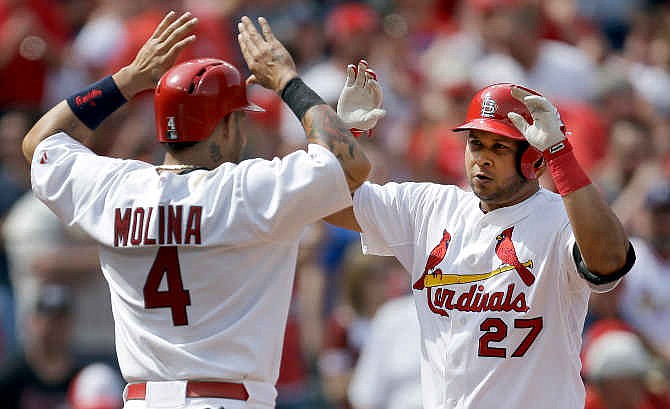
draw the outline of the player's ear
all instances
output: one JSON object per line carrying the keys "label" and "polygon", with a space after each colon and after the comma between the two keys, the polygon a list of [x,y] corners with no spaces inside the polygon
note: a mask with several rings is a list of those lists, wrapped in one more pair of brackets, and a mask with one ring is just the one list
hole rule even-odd
{"label": "player's ear", "polygon": [[534,172],[539,180],[544,173],[547,168],[546,162],[543,157],[540,157],[533,165]]}

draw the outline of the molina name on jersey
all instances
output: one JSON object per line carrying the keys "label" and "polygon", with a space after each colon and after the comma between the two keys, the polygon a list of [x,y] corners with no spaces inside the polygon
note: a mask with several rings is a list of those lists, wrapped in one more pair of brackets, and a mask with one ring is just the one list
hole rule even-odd
{"label": "molina name on jersey", "polygon": [[[163,245],[202,244],[201,224],[202,216],[202,206],[162,205],[156,207],[114,208],[114,247],[128,246],[129,242],[131,246],[144,245]],[[154,226],[152,221],[157,224],[157,232],[150,231],[150,226]]]}

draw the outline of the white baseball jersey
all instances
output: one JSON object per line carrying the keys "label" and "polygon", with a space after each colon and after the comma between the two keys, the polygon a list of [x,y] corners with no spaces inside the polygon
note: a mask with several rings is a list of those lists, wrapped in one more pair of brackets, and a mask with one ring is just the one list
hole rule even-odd
{"label": "white baseball jersey", "polygon": [[300,235],[305,226],[353,203],[341,165],[332,153],[320,145],[309,145],[307,151],[298,151],[273,161],[253,159],[236,164],[226,163],[211,171],[200,170],[182,175],[166,172],[158,173],[154,166],[140,161],[115,159],[96,155],[63,132],[41,141],[35,152],[31,171],[33,191],[65,222],[79,225],[100,243],[100,263],[110,288],[119,365],[126,381],[195,380],[220,380],[245,381],[251,400],[273,406],[276,393],[274,386],[278,373]]}
{"label": "white baseball jersey", "polygon": [[[456,187],[424,183],[389,183],[383,186],[366,183],[355,192],[354,211],[362,230],[363,251],[370,254],[394,255],[410,273],[422,337],[422,388],[424,409],[485,409],[493,407],[503,409],[583,409],[585,393],[580,376],[580,358],[581,336],[591,286],[578,272],[572,256],[575,241],[561,197],[543,189],[521,203],[484,213],[479,209],[479,198]],[[616,282],[597,289],[604,290],[613,288]]]}

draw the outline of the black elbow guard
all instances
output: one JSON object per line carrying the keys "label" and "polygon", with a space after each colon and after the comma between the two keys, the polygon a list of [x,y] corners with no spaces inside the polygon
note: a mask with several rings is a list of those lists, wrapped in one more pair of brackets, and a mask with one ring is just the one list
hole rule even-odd
{"label": "black elbow guard", "polygon": [[610,283],[617,280],[625,275],[631,269],[635,262],[636,258],[635,252],[631,243],[629,241],[629,246],[626,258],[626,262],[622,268],[612,274],[602,275],[590,271],[583,260],[581,253],[576,243],[573,245],[573,258],[577,267],[577,269],[584,279],[596,285],[600,285]]}

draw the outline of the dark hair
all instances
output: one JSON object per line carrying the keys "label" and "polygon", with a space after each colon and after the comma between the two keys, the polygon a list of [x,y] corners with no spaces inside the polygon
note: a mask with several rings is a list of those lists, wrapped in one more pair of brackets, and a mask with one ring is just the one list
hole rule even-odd
{"label": "dark hair", "polygon": [[168,151],[173,152],[181,152],[196,145],[196,144],[200,142],[201,141],[192,141],[190,142],[165,142],[164,144],[168,150]]}

